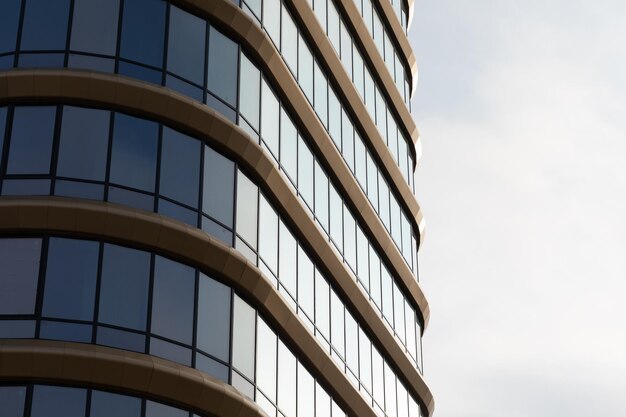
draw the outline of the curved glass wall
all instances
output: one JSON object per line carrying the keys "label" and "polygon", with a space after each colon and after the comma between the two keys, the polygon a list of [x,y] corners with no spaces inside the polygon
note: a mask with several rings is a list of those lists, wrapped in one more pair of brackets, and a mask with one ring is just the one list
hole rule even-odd
{"label": "curved glass wall", "polygon": [[200,417],[195,413],[173,406],[131,395],[93,389],[63,386],[33,384],[21,385],[0,385],[0,402],[2,406],[0,413],[3,417],[100,417],[118,416],[116,417]]}
{"label": "curved glass wall", "polygon": [[[10,114],[5,137],[4,165],[0,166],[1,195],[52,195],[108,201],[162,214],[201,229],[241,252],[264,272],[291,301],[295,310],[305,317],[313,332],[316,321],[313,304],[311,289],[313,262],[256,185],[240,172],[236,164],[196,139],[183,134],[159,123],[105,110],[68,106],[13,106],[0,108],[0,128],[5,114]],[[332,185],[319,179],[319,168],[305,177],[315,179],[317,201],[329,208],[327,213],[329,238],[334,244],[341,243],[341,253],[351,275],[361,286],[417,369],[421,369],[421,327],[419,317],[356,222]],[[329,336],[322,324],[320,330],[328,346]],[[344,347],[338,344],[336,351],[344,353]]]}
{"label": "curved glass wall", "polygon": [[[254,308],[229,287],[206,275],[202,271],[150,252],[103,242],[56,237],[36,238],[0,238],[0,265],[4,272],[0,277],[0,338],[35,338],[97,344],[154,355],[196,368],[232,385],[257,402],[271,416],[330,416],[330,408],[337,409],[330,397]],[[298,310],[310,308],[316,319],[318,333],[326,333],[317,339],[324,343],[328,335],[332,345],[332,357],[379,414],[394,417],[418,416],[418,405],[388,364],[302,251],[297,249]],[[311,305],[306,306],[302,297],[310,297]],[[281,261],[296,264],[289,253],[289,259]]]}
{"label": "curved glass wall", "polygon": [[[0,69],[5,58],[19,67],[45,67],[66,66],[118,73],[169,87],[206,104],[241,126],[253,137],[261,141],[292,179],[296,178],[283,161],[296,155],[297,148],[281,139],[295,128],[258,68],[242,54],[238,45],[205,21],[162,1],[152,0],[124,0],[122,9],[123,15],[119,29],[117,24],[119,8],[116,1],[102,3],[91,0],[77,0],[74,5],[73,21],[69,33],[80,33],[81,42],[73,42],[70,34],[70,46],[87,42],[89,34],[81,33],[92,27],[91,20],[102,20],[110,15],[111,35],[121,33],[120,41],[110,41],[111,45],[103,46],[100,39],[89,47],[77,46],[78,51],[65,52],[65,47],[47,52],[41,50],[27,51],[22,41],[19,54],[6,54],[0,46]],[[324,119],[332,138],[364,192],[411,269],[417,275],[417,234],[367,148],[323,75],[311,67],[316,76],[313,88],[316,97],[322,97]],[[21,36],[25,36],[31,11],[39,13],[37,0],[28,0],[25,5]],[[412,179],[406,148],[400,146],[408,178]],[[10,0],[1,6],[9,9],[8,4],[19,5],[20,1]],[[119,51],[116,58],[107,55],[112,48]],[[304,52],[299,51],[299,62],[307,61]],[[287,120],[287,128],[281,127],[282,120]],[[278,107],[285,116],[279,118]],[[315,110],[321,115],[320,104]],[[101,37],[100,32],[90,37]],[[17,15],[7,10],[9,16]]]}

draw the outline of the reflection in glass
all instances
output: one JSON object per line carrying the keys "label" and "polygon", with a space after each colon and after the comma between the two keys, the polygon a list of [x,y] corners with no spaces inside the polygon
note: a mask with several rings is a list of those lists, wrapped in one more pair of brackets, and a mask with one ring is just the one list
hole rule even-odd
{"label": "reflection in glass", "polygon": [[230,334],[231,289],[228,287],[212,279],[203,274],[200,274],[199,286],[197,328],[197,348],[224,361],[229,361]]}
{"label": "reflection in glass", "polygon": [[106,55],[114,55],[116,46],[117,36],[117,27],[119,15],[119,0],[74,0],[73,19],[70,49],[77,51],[96,53]]}
{"label": "reflection in glass", "polygon": [[58,0],[54,1],[46,0],[28,0],[26,3],[21,39],[21,50],[64,50],[66,46],[67,30],[70,0]]}
{"label": "reflection in glass", "polygon": [[93,390],[91,397],[91,417],[139,417],[141,413],[141,399],[134,397],[101,391]]}
{"label": "reflection in glass", "polygon": [[297,160],[298,140],[297,130],[293,123],[285,111],[281,108],[280,119],[280,158],[281,164],[284,170],[293,183],[297,183],[297,170],[298,164]]}
{"label": "reflection in glass", "polygon": [[259,128],[260,85],[260,71],[250,61],[246,56],[242,54],[240,65],[240,77],[239,106],[240,113],[257,132]]}
{"label": "reflection in glass", "polygon": [[279,242],[280,246],[279,254],[279,274],[281,283],[289,292],[295,300],[296,294],[296,290],[297,272],[296,268],[297,264],[297,242],[286,226],[280,221],[279,228],[279,234],[280,238]]}
{"label": "reflection in glass", "polygon": [[31,417],[84,417],[85,413],[87,391],[83,389],[40,385],[34,385],[33,392]]}
{"label": "reflection in glass", "polygon": [[158,403],[151,401],[146,401],[146,412],[145,417],[188,417],[188,412],[180,409],[169,406],[164,404]]}
{"label": "reflection in glass", "polygon": [[0,386],[0,404],[2,405],[2,409],[0,409],[0,416],[5,417],[21,417],[24,412],[24,405],[26,394],[26,387],[20,386],[13,387],[11,386]]}
{"label": "reflection in glass", "polygon": [[195,83],[201,85],[203,84],[205,44],[206,36],[206,22],[198,17],[184,11],[171,5],[170,10],[170,16],[168,53],[167,68],[171,72]]}
{"label": "reflection in glass", "polygon": [[236,210],[237,232],[254,250],[257,246],[257,221],[258,199],[258,187],[242,173],[238,171],[237,180],[237,205]]}
{"label": "reflection in glass", "polygon": [[232,360],[233,366],[247,377],[252,380],[254,379],[255,362],[255,353],[254,349],[255,343],[255,310],[237,296],[234,297],[233,320],[233,333]]}
{"label": "reflection in glass", "polygon": [[279,221],[278,216],[274,211],[263,195],[261,195],[259,206],[259,254],[269,268],[274,274],[278,274],[278,225]]}
{"label": "reflection in glass", "polygon": [[278,99],[276,98],[271,89],[263,78],[261,86],[261,136],[265,144],[276,159],[279,157],[279,118],[280,116]]}
{"label": "reflection in glass", "polygon": [[298,30],[291,16],[284,6],[282,9],[281,43],[281,53],[284,60],[290,68],[293,74],[297,74],[298,62]]}
{"label": "reflection in glass", "polygon": [[195,208],[198,204],[201,142],[164,126],[161,155],[160,194]]}
{"label": "reflection in glass", "polygon": [[208,89],[217,96],[232,106],[236,106],[237,90],[237,74],[238,52],[238,45],[211,26],[210,28],[208,66]]}
{"label": "reflection in glass", "polygon": [[205,145],[204,147],[204,168],[203,191],[203,211],[228,227],[233,227],[234,195],[234,163]]}
{"label": "reflection in glass", "polygon": [[[163,63],[163,55],[166,2],[159,0],[124,0],[124,4],[120,51],[121,56],[135,61],[157,67],[161,67]],[[160,77],[157,83],[160,84]]]}
{"label": "reflection in glass", "polygon": [[0,239],[0,285],[0,314],[34,314],[40,260],[42,239]]}
{"label": "reflection in glass", "polygon": [[[0,54],[7,52],[14,51],[16,47],[17,30],[18,30],[21,0],[3,0],[2,5],[2,13],[0,13]],[[0,123],[0,127],[2,127],[2,123]]]}
{"label": "reflection in glass", "polygon": [[38,106],[36,107],[18,107],[14,108],[13,123],[7,170],[7,174],[49,174],[56,112],[56,107]]}

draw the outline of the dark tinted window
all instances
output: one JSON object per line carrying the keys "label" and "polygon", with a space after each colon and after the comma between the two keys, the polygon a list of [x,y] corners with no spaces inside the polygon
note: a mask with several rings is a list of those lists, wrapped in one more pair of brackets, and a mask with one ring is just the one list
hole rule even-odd
{"label": "dark tinted window", "polygon": [[34,313],[41,248],[41,239],[0,239],[0,314],[30,314]]}
{"label": "dark tinted window", "polygon": [[117,113],[115,117],[115,123],[113,135],[110,175],[110,181],[116,183],[146,191],[154,192],[157,156],[158,138],[158,124],[153,122]]}
{"label": "dark tinted window", "polygon": [[228,227],[232,227],[233,222],[234,202],[234,163],[205,145],[204,164],[203,197],[203,211]]}
{"label": "dark tinted window", "polygon": [[64,50],[66,46],[67,30],[70,0],[28,0],[26,4],[21,41],[21,50]]}
{"label": "dark tinted window", "polygon": [[8,174],[49,174],[54,128],[56,107],[16,107],[14,111],[13,126],[7,171]]}
{"label": "dark tinted window", "polygon": [[198,312],[197,347],[205,352],[225,361],[229,360],[230,332],[231,291],[230,288],[202,274],[201,273],[199,285]]}
{"label": "dark tinted window", "polygon": [[85,413],[86,399],[87,391],[83,389],[35,385],[33,391],[31,417],[84,417]]}
{"label": "dark tinted window", "polygon": [[146,401],[146,417],[188,417],[188,412],[169,406],[163,404],[157,403],[150,401]]}
{"label": "dark tinted window", "polygon": [[194,304],[195,270],[188,266],[157,256],[155,263],[155,270],[152,307],[152,332],[159,335],[190,345],[192,341]]}
{"label": "dark tinted window", "polygon": [[208,76],[208,89],[228,103],[234,106],[236,105],[237,91],[237,77],[238,45],[211,26],[209,41]]}
{"label": "dark tinted window", "polygon": [[106,111],[66,106],[63,109],[63,117],[60,140],[57,174],[61,176],[103,181],[105,176],[108,145],[110,112]]}
{"label": "dark tinted window", "polygon": [[117,28],[119,17],[119,0],[74,0],[73,20],[70,46],[72,50],[110,55],[114,55],[116,50]]}
{"label": "dark tinted window", "polygon": [[3,0],[2,3],[0,15],[0,53],[12,51],[16,50],[16,40],[19,18],[21,0]]}
{"label": "dark tinted window", "polygon": [[145,252],[118,246],[105,244],[104,249],[100,293],[99,322],[140,330],[145,330],[146,326],[147,306],[150,264],[150,255]]}
{"label": "dark tinted window", "polygon": [[50,317],[90,321],[93,320],[93,311],[99,250],[99,243],[95,242],[69,239],[51,238],[49,242],[43,310],[43,316]]}
{"label": "dark tinted window", "polygon": [[2,406],[0,410],[0,417],[20,417],[23,415],[24,405],[26,394],[26,387],[20,387],[0,386],[0,403]]}
{"label": "dark tinted window", "polygon": [[5,132],[6,119],[7,109],[6,107],[0,107],[0,161],[2,161],[3,148]]}
{"label": "dark tinted window", "polygon": [[168,47],[168,70],[197,84],[203,84],[205,43],[206,37],[206,22],[198,17],[172,6],[170,10],[169,42]]}
{"label": "dark tinted window", "polygon": [[194,139],[168,128],[164,128],[161,155],[160,194],[193,207],[198,207],[200,155],[201,147],[200,141]]}
{"label": "dark tinted window", "polygon": [[124,4],[122,30],[121,49],[120,56],[126,58],[154,66],[161,67],[163,63],[164,29],[165,25],[165,14],[166,2],[159,0],[125,0]]}
{"label": "dark tinted window", "polygon": [[141,399],[134,397],[93,390],[91,398],[91,417],[139,417],[141,413]]}
{"label": "dark tinted window", "polygon": [[87,343],[91,342],[92,338],[92,325],[49,321],[42,321],[41,323],[39,337],[42,339],[48,339],[69,341]]}

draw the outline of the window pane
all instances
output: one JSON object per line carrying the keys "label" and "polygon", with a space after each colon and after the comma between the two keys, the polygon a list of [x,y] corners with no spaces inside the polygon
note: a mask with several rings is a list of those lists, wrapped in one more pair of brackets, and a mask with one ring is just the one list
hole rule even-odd
{"label": "window pane", "polygon": [[298,82],[310,102],[313,103],[313,57],[311,52],[301,36],[299,39],[298,62]]}
{"label": "window pane", "polygon": [[93,313],[99,250],[100,246],[97,242],[57,238],[50,238],[49,243],[43,309],[43,315],[47,317],[93,321]]}
{"label": "window pane", "polygon": [[277,337],[263,320],[259,318],[258,323],[257,352],[257,357],[262,360],[257,361],[257,385],[270,400],[274,403],[276,402],[277,354]]}
{"label": "window pane", "polygon": [[299,137],[298,156],[298,191],[308,206],[312,208],[314,203],[313,198],[314,189],[313,178],[314,173],[313,170],[313,155],[309,149],[305,144],[301,137]]}
{"label": "window pane", "polygon": [[21,50],[64,50],[66,47],[67,29],[70,0],[59,0],[55,1],[45,0],[28,0],[26,3],[24,20],[21,38]]}
{"label": "window pane", "polygon": [[351,80],[352,80],[352,40],[345,25],[341,24],[340,28],[341,40],[341,60]]}
{"label": "window pane", "polygon": [[358,347],[358,326],[355,320],[350,313],[346,311],[345,316],[345,331],[346,337],[345,341],[346,345],[346,364],[354,374],[358,376]]}
{"label": "window pane", "polygon": [[328,127],[328,86],[326,78],[319,66],[315,61],[314,66],[315,104],[315,109],[322,122],[325,127]]}
{"label": "window pane", "polygon": [[315,275],[315,325],[328,341],[330,338],[330,300],[329,285],[325,279],[316,268]]}
{"label": "window pane", "polygon": [[191,366],[192,354],[191,350],[176,344],[165,341],[155,337],[150,338],[150,348],[149,352],[151,355],[160,357],[180,364],[186,366]]}
{"label": "window pane", "polygon": [[252,248],[256,249],[257,245],[257,225],[258,189],[243,173],[239,172],[237,176],[237,228],[237,232]]}
{"label": "window pane", "polygon": [[119,0],[74,0],[73,19],[71,41],[70,48],[75,51],[97,53],[107,55],[115,55],[117,36],[117,28],[119,16]]}
{"label": "window pane", "polygon": [[241,54],[241,59],[239,103],[240,112],[252,127],[258,131],[259,127],[260,86],[260,71],[249,61],[245,55]]}
{"label": "window pane", "polygon": [[0,239],[0,283],[0,314],[34,314],[40,260],[42,239]]}
{"label": "window pane", "polygon": [[368,270],[369,264],[369,258],[368,260],[369,250],[368,241],[366,237],[360,227],[356,229],[357,231],[357,273],[360,281],[369,293],[369,274]]}
{"label": "window pane", "polygon": [[234,211],[234,163],[205,145],[204,164],[203,201],[203,211],[228,227],[232,227]]}
{"label": "window pane", "polygon": [[206,36],[206,22],[200,18],[171,5],[170,12],[169,41],[168,48],[168,70],[199,85],[203,84],[205,44]]}
{"label": "window pane", "polygon": [[142,190],[154,192],[158,139],[158,123],[148,121],[118,113],[116,113],[112,147],[110,181]]}
{"label": "window pane", "polygon": [[372,371],[373,377],[372,381],[373,389],[373,395],[376,402],[384,409],[384,371],[383,360],[381,355],[376,348],[372,347]]}
{"label": "window pane", "polygon": [[353,126],[346,113],[342,109],[342,152],[345,160],[349,168],[354,172],[354,151]]}
{"label": "window pane", "polygon": [[356,224],[354,218],[346,206],[344,206],[344,256],[346,261],[352,270],[352,271],[356,271]]}
{"label": "window pane", "polygon": [[2,13],[0,13],[0,53],[3,53],[16,50],[16,39],[20,12],[21,0],[3,0],[2,5]]}
{"label": "window pane", "polygon": [[336,8],[333,1],[330,1],[327,3],[328,7],[328,31],[327,29],[328,36],[338,55],[340,52],[340,47],[339,16]]}
{"label": "window pane", "polygon": [[264,196],[261,195],[259,207],[259,255],[261,256],[265,263],[274,274],[278,274],[278,216],[276,213],[267,201]]}
{"label": "window pane", "polygon": [[68,106],[64,106],[59,148],[57,175],[62,176],[103,181],[105,176],[108,147],[110,112],[106,111]]}
{"label": "window pane", "polygon": [[146,417],[188,417],[188,412],[166,405],[150,401],[146,401]]}
{"label": "window pane", "polygon": [[322,387],[317,383],[315,384],[316,396],[316,416],[331,416],[331,401],[330,397]]}
{"label": "window pane", "polygon": [[190,345],[192,341],[195,279],[195,270],[190,267],[168,259],[157,256],[155,263],[154,283],[152,305],[152,316],[151,329],[153,333]]}
{"label": "window pane", "polygon": [[396,382],[396,378],[388,364],[385,362],[384,370],[385,376],[385,402],[387,414],[391,416],[397,416]]}
{"label": "window pane", "polygon": [[141,413],[141,399],[133,397],[106,392],[94,390],[93,389],[91,399],[91,417],[109,417],[113,416],[118,417],[139,417]]}
{"label": "window pane", "polygon": [[281,284],[286,288],[295,299],[296,295],[297,253],[297,245],[296,240],[284,224],[280,222],[279,230],[280,236],[279,267],[279,276]]}
{"label": "window pane", "polygon": [[261,89],[261,136],[265,144],[276,159],[279,157],[279,123],[280,111],[279,102],[270,88],[264,80],[262,80]]}
{"label": "window pane", "polygon": [[126,331],[109,328],[101,326],[98,326],[97,331],[97,344],[114,347],[122,349],[134,351],[142,353],[145,352],[146,338],[143,334],[138,334]]}
{"label": "window pane", "polygon": [[360,369],[359,376],[362,383],[370,393],[372,389],[371,384],[371,343],[361,328],[359,328],[359,367]]}
{"label": "window pane", "polygon": [[68,341],[75,342],[90,343],[92,339],[92,332],[93,328],[91,324],[81,324],[60,322],[48,321],[42,321],[40,329],[39,338],[44,339],[48,339]]}
{"label": "window pane", "polygon": [[343,212],[343,204],[341,198],[331,183],[329,187],[330,195],[330,231],[332,240],[342,253],[343,251],[343,226],[342,222]]}
{"label": "window pane", "polygon": [[125,0],[124,5],[122,29],[121,49],[120,56],[142,63],[158,67],[162,67],[163,63],[163,55],[166,1],[158,0]]}
{"label": "window pane", "polygon": [[282,9],[282,19],[281,42],[281,53],[284,60],[294,74],[297,74],[298,42],[298,30],[291,16],[284,6]]}
{"label": "window pane", "polygon": [[49,107],[40,106],[36,107],[18,107],[14,108],[13,124],[8,163],[7,174],[49,174],[55,121],[56,107]]}
{"label": "window pane", "polygon": [[328,219],[329,215],[328,214],[329,209],[328,204],[328,189],[329,181],[323,169],[317,160],[315,162],[315,214],[317,219],[324,229],[325,231],[329,232]]}
{"label": "window pane", "polygon": [[210,29],[208,67],[208,89],[226,102],[234,107],[236,106],[237,90],[238,45],[211,26]]}
{"label": "window pane", "polygon": [[265,29],[276,46],[278,47],[280,43],[280,11],[281,4],[280,0],[263,0],[263,21]]}
{"label": "window pane", "polygon": [[0,338],[35,338],[35,321],[29,320],[0,320]]}
{"label": "window pane", "polygon": [[7,111],[7,107],[0,107],[0,161],[2,161],[3,150],[5,133],[6,119]]}
{"label": "window pane", "polygon": [[314,320],[314,265],[302,248],[298,246],[298,306],[306,313],[310,320]]}
{"label": "window pane", "polygon": [[163,130],[163,137],[161,155],[160,190],[160,194],[193,207],[198,207],[198,201],[200,166],[200,160],[201,142],[166,127]]}
{"label": "window pane", "polygon": [[150,253],[115,245],[104,244],[104,250],[100,293],[99,316],[99,322],[145,331],[146,326],[147,304],[150,268]]}
{"label": "window pane", "polygon": [[297,413],[298,417],[314,417],[314,405],[315,407],[314,398],[314,379],[302,364],[298,363],[298,373],[297,378],[298,382],[297,399],[298,397],[297,406]]}
{"label": "window pane", "polygon": [[377,254],[374,248],[370,245],[369,264],[369,284],[370,292],[372,299],[379,308],[381,307],[381,286],[380,263],[380,259]]}
{"label": "window pane", "polygon": [[360,136],[355,131],[355,175],[361,187],[365,191],[367,188],[366,163],[366,154],[367,152],[364,144]]}
{"label": "window pane", "polygon": [[198,303],[197,334],[197,347],[203,351],[227,362],[229,359],[230,337],[231,297],[231,289],[228,287],[212,279],[203,274],[200,274]]}
{"label": "window pane", "polygon": [[278,348],[278,382],[277,403],[285,417],[296,417],[296,369],[297,363],[295,357],[285,345],[279,339]]}
{"label": "window pane", "polygon": [[333,89],[329,87],[328,103],[328,113],[329,119],[328,126],[328,130],[331,137],[338,149],[341,149],[341,106],[337,97]]}
{"label": "window pane", "polygon": [[2,409],[0,409],[0,417],[22,417],[24,412],[24,405],[27,387],[23,386],[12,387],[8,386],[0,386],[0,404],[2,404]]}
{"label": "window pane", "polygon": [[85,413],[87,391],[83,389],[39,385],[35,385],[33,389],[33,393],[31,417],[84,417]]}
{"label": "window pane", "polygon": [[233,337],[232,362],[234,367],[250,379],[254,380],[255,360],[255,353],[254,349],[255,343],[255,326],[256,314],[255,310],[237,296],[234,297],[233,321]]}
{"label": "window pane", "polygon": [[389,322],[393,326],[393,290],[392,286],[393,284],[392,279],[386,267],[382,266],[382,298],[383,315]]}
{"label": "window pane", "polygon": [[296,128],[291,120],[285,111],[281,109],[280,126],[280,161],[284,170],[294,183],[297,183],[297,155],[298,137]]}
{"label": "window pane", "polygon": [[331,341],[333,346],[338,353],[343,356],[344,352],[344,306],[343,304],[335,292],[331,288]]}

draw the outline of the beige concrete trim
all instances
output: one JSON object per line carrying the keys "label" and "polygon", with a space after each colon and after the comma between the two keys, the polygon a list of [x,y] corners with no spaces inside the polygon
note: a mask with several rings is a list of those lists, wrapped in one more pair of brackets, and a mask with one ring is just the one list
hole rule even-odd
{"label": "beige concrete trim", "polygon": [[[14,70],[0,74],[0,104],[17,102],[58,103],[85,105],[123,111],[159,120],[207,142],[236,160],[251,172],[258,184],[271,193],[271,197],[293,223],[294,229],[299,231],[301,239],[310,244],[312,253],[318,257],[319,263],[327,265],[330,270],[345,268],[342,261],[331,251],[324,252],[330,245],[324,233],[310,216],[309,212],[295,196],[290,183],[263,149],[239,128],[211,109],[189,98],[168,89],[121,76],[74,70]],[[423,292],[379,218],[329,138],[321,155],[327,155],[332,170],[328,170],[329,175],[336,174],[335,183],[340,187],[340,191],[355,208],[354,213],[382,257],[386,259],[392,273],[398,278],[406,293],[417,307],[426,327],[429,317],[429,307]],[[421,219],[419,211],[413,221]],[[348,273],[347,280],[353,283]]]}
{"label": "beige concrete trim", "polygon": [[[299,127],[308,133],[314,148],[320,155],[324,155],[329,167],[333,167],[332,171],[350,172],[340,153],[335,147],[325,128],[319,120],[279,53],[266,33],[257,23],[229,0],[210,1],[202,0],[172,0],[172,3],[182,7],[217,24],[221,30],[229,34],[243,45],[261,67],[292,116]],[[360,125],[362,131],[366,134],[363,139],[369,144],[376,160],[390,182],[390,186],[397,194],[403,207],[415,216],[419,210],[419,206],[384,141],[377,129],[355,88],[329,42],[323,33],[309,5],[305,2],[308,17],[306,25],[316,27],[319,32],[316,38],[318,45],[318,52],[323,53],[322,59],[328,58],[332,60],[332,65],[328,67],[335,76],[337,83],[342,89],[338,92],[354,122]],[[415,129],[411,136],[415,142],[419,134]],[[415,151],[414,147],[408,146],[414,157]]]}
{"label": "beige concrete trim", "polygon": [[[258,268],[245,259],[243,255],[198,229],[157,214],[108,203],[58,197],[38,197],[22,198],[0,197],[0,235],[37,235],[48,234],[104,240],[150,250],[197,267],[236,289],[266,316],[280,335],[295,347],[300,357],[318,379],[328,387],[336,400],[351,416],[376,416],[371,408],[276,289],[262,274]],[[415,369],[358,287],[352,285],[352,291],[346,304],[353,300],[352,310],[356,313],[362,326],[373,333],[400,378],[404,381],[407,388],[431,414],[434,406],[432,394],[422,377]],[[326,249],[325,253],[337,258],[327,244],[319,244]],[[349,287],[343,278],[341,288]]]}
{"label": "beige concrete trim", "polygon": [[0,382],[20,382],[53,383],[100,389],[109,389],[173,404],[204,415],[219,417],[267,417],[256,403],[231,386],[195,369],[149,355],[94,345],[75,343],[38,340],[0,340]]}

